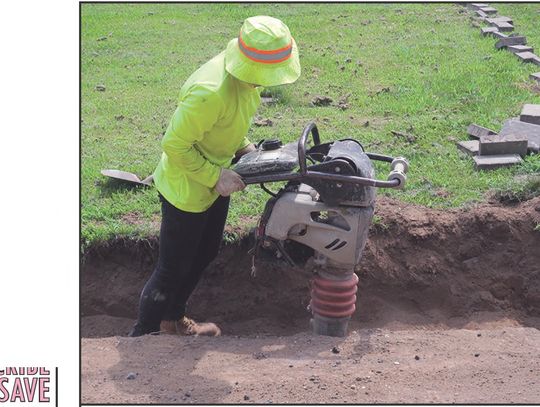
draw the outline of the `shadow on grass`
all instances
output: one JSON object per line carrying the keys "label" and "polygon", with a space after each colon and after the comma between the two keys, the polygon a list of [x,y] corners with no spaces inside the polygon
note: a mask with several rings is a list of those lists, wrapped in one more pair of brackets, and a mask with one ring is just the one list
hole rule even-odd
{"label": "shadow on grass", "polygon": [[150,187],[145,185],[112,178],[107,178],[96,181],[95,185],[100,191],[100,197],[104,198],[108,198],[119,192],[132,192],[138,190],[143,190]]}

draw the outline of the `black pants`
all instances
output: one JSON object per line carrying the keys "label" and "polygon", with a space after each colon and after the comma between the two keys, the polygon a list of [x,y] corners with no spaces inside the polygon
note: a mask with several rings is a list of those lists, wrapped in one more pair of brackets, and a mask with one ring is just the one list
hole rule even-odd
{"label": "black pants", "polygon": [[137,336],[158,331],[162,320],[171,321],[180,319],[186,313],[186,303],[200,279],[203,271],[217,255],[221,242],[229,205],[229,197],[219,197],[209,209],[201,213],[194,213],[182,211],[175,207],[160,195],[162,206],[162,219],[159,244],[159,257],[157,267],[144,287],[140,297],[138,319],[129,336]]}

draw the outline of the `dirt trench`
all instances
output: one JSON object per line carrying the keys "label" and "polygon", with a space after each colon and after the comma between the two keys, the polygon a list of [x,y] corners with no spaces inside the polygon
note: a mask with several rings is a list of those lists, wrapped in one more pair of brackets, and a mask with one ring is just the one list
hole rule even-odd
{"label": "dirt trench", "polygon": [[[534,229],[540,222],[540,197],[512,206],[496,203],[485,203],[465,209],[440,211],[428,209],[384,198],[377,202],[376,213],[378,220],[372,227],[358,273],[360,279],[356,314],[351,319],[350,329],[379,328],[401,329],[419,327],[426,329],[470,328],[502,325],[540,327],[540,231]],[[226,246],[207,271],[188,304],[189,314],[195,318],[217,322],[222,328],[224,335],[276,335],[281,336],[292,335],[309,330],[309,271],[294,269],[278,262],[259,261],[256,277],[250,277],[251,257],[247,254],[249,243],[247,238],[237,244]],[[81,267],[81,335],[88,338],[126,335],[136,316],[139,294],[155,263],[157,254],[155,242],[130,243],[122,241],[95,250],[88,255]]]}

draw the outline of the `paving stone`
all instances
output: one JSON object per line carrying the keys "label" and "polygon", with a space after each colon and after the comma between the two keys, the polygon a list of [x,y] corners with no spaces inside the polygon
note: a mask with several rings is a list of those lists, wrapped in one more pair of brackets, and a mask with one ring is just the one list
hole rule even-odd
{"label": "paving stone", "polygon": [[498,31],[498,30],[492,33],[493,36],[500,39],[506,38],[510,37],[508,35]]}
{"label": "paving stone", "polygon": [[540,105],[538,104],[525,104],[522,109],[520,116],[520,121],[538,125],[540,125]]}
{"label": "paving stone", "polygon": [[498,32],[498,29],[495,27],[483,27],[485,28],[481,28],[481,32],[482,36],[494,35],[493,34],[494,32]]}
{"label": "paving stone", "polygon": [[498,17],[493,17],[486,19],[486,22],[490,24],[495,23],[501,23],[505,22],[508,23],[513,24],[513,20],[511,18],[504,16],[500,16]]}
{"label": "paving stone", "polygon": [[475,11],[476,15],[481,18],[482,22],[483,21],[487,18],[488,18],[488,14],[487,14],[480,9]]}
{"label": "paving stone", "polygon": [[467,5],[467,7],[473,10],[477,10],[481,8],[489,7],[489,4],[483,3],[471,3]]}
{"label": "paving stone", "polygon": [[540,83],[540,72],[536,73],[534,73],[530,75],[530,79],[535,80]]}
{"label": "paving stone", "polygon": [[478,125],[473,123],[468,126],[467,130],[467,134],[471,137],[475,139],[480,139],[480,137],[484,136],[488,136],[495,135],[498,133],[492,130]]}
{"label": "paving stone", "polygon": [[479,149],[479,141],[477,140],[470,140],[466,141],[461,141],[455,144],[460,151],[472,156],[478,155]]}
{"label": "paving stone", "polygon": [[478,155],[484,156],[485,155],[494,155],[517,154],[524,157],[527,153],[528,139],[524,136],[508,134],[509,135],[500,135],[484,136],[480,137]]}
{"label": "paving stone", "polygon": [[527,40],[525,36],[507,36],[505,35],[499,39],[495,45],[496,48],[498,49],[513,45],[525,45],[527,44]]}
{"label": "paving stone", "polygon": [[507,135],[509,134],[525,136],[529,140],[528,147],[529,151],[533,152],[537,152],[538,148],[540,145],[540,126],[538,125],[520,121],[518,118],[514,118],[505,121],[499,135]]}
{"label": "paving stone", "polygon": [[497,27],[500,32],[510,32],[514,30],[514,26],[510,23],[506,22],[494,22],[496,23],[491,23],[491,25]]}
{"label": "paving stone", "polygon": [[497,9],[487,6],[489,7],[482,7],[478,10],[483,12],[489,15],[493,15],[497,14]]}
{"label": "paving stone", "polygon": [[523,62],[532,62],[536,64],[540,64],[540,57],[531,52],[519,52],[514,54]]}
{"label": "paving stone", "polygon": [[534,50],[531,46],[525,45],[511,45],[506,48],[506,49],[512,53],[525,52],[534,52]]}
{"label": "paving stone", "polygon": [[490,170],[502,167],[506,167],[521,163],[522,159],[519,155],[515,154],[511,154],[509,155],[502,155],[482,156],[478,155],[473,157],[475,164],[475,169],[480,170]]}

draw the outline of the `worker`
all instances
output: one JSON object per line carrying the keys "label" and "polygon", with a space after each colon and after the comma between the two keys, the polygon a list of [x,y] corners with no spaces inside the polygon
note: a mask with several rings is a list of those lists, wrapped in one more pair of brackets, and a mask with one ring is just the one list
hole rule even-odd
{"label": "worker", "polygon": [[179,103],[161,142],[163,153],[154,174],[154,182],[160,196],[162,217],[159,242],[159,256],[156,268],[144,287],[139,300],[138,318],[129,335],[134,337],[152,333],[165,333],[189,335],[220,335],[220,328],[214,323],[198,323],[186,316],[186,303],[201,277],[203,271],[218,254],[229,206],[230,195],[245,188],[242,178],[230,168],[233,159],[256,149],[247,137],[248,128],[260,103],[260,93],[264,87],[294,83],[301,73],[297,46],[287,26],[280,20],[267,16],[256,16],[245,19],[238,37],[229,42],[225,50],[203,65],[189,77],[180,90]]}

